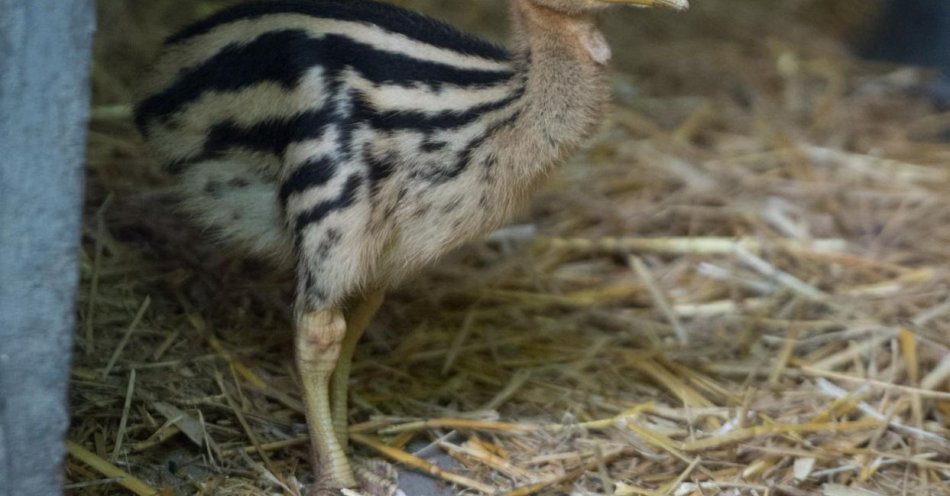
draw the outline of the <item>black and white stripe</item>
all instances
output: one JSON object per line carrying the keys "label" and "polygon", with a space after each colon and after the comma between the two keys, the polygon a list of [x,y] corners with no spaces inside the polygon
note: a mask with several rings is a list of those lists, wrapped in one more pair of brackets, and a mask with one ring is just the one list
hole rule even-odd
{"label": "black and white stripe", "polygon": [[392,33],[400,34],[423,43],[455,52],[501,62],[508,61],[508,54],[504,49],[473,36],[460,32],[453,27],[430,18],[398,7],[369,0],[309,0],[305,1],[281,1],[250,3],[230,8],[186,28],[166,40],[166,44],[175,45],[209,33],[221,26],[237,22],[281,14],[298,14],[315,18],[351,22],[376,26]]}
{"label": "black and white stripe", "polygon": [[[158,141],[177,141],[165,158],[179,170],[191,162],[216,157],[234,147],[280,155],[290,143],[320,134],[333,115],[327,99],[338,95],[341,87],[361,90],[352,94],[357,115],[347,117],[384,131],[407,130],[430,132],[458,128],[492,112],[515,104],[524,86],[515,80],[508,54],[502,49],[423,16],[392,6],[364,0],[324,0],[303,2],[277,2],[250,4],[229,9],[187,28],[168,39],[166,61],[159,59],[161,86],[137,104],[135,121],[146,136],[158,135]],[[203,132],[208,138],[199,143],[195,139],[175,140],[179,127],[193,134]],[[253,105],[254,100],[267,100],[268,105]]]}
{"label": "black and white stripe", "polygon": [[[420,197],[420,192],[452,183],[471,167],[490,168],[489,154],[478,152],[494,134],[513,125],[523,106],[527,73],[505,50],[436,21],[393,6],[366,0],[307,0],[248,4],[231,8],[187,28],[168,39],[135,112],[136,124],[172,172],[191,182],[205,180],[204,165],[214,163],[213,181],[220,183],[222,162],[256,163],[262,181],[273,183],[271,197],[279,204],[273,229],[288,226],[298,245],[329,246],[324,239],[330,231],[347,235],[346,227],[330,225],[334,214],[363,205],[384,220],[399,211],[401,202],[419,202],[413,213],[434,211]],[[193,204],[212,209],[215,202],[204,198]],[[461,196],[462,190],[441,195],[446,198]],[[200,217],[219,219],[228,216],[196,214]],[[226,231],[232,226],[214,226]]]}
{"label": "black and white stripe", "polygon": [[303,30],[280,30],[266,33],[247,44],[230,45],[195,67],[183,70],[174,83],[163,91],[147,98],[138,106],[137,123],[144,130],[151,121],[169,118],[208,93],[233,93],[264,83],[273,83],[289,92],[299,85],[306,73],[316,67],[322,68],[327,81],[338,81],[344,72],[350,70],[372,85],[411,88],[423,87],[436,95],[447,87],[474,89],[503,85],[510,82],[512,75],[510,71],[477,69],[418,59],[409,54],[379,50],[357,40],[341,35],[327,35],[315,39]]}

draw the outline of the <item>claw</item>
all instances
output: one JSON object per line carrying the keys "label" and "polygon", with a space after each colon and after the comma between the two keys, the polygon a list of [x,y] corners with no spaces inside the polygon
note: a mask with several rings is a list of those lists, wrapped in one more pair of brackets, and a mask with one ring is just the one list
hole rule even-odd
{"label": "claw", "polygon": [[393,465],[383,460],[376,458],[377,459],[359,460],[354,465],[354,475],[358,482],[361,489],[367,493],[367,496],[396,496],[398,489],[398,473]]}
{"label": "claw", "polygon": [[677,10],[685,10],[689,9],[689,4],[688,0],[598,0],[605,3],[621,4],[639,7],[656,7],[669,8]]}

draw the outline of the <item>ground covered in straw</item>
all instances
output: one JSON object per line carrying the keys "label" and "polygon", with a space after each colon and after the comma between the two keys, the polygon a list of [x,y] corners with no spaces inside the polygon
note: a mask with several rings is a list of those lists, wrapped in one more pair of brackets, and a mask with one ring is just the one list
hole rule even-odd
{"label": "ground covered in straw", "polygon": [[[461,249],[391,294],[356,355],[351,414],[357,456],[398,458],[401,470],[415,463],[464,494],[709,495],[713,494],[950,495],[950,215],[950,116],[915,96],[927,80],[923,72],[855,61],[804,1],[721,0],[699,2],[688,15],[636,12],[611,17],[606,24],[618,61],[616,106],[589,148],[560,170],[529,211],[510,227]],[[128,494],[295,495],[308,478],[307,448],[289,332],[290,279],[263,264],[217,248],[170,210],[163,178],[145,155],[127,115],[131,84],[163,34],[222,2],[101,2],[82,270],[83,281],[71,397],[73,415],[66,478],[72,495]],[[504,31],[502,2],[466,3],[407,2],[498,38]],[[418,464],[434,452],[456,460],[444,472]]]}

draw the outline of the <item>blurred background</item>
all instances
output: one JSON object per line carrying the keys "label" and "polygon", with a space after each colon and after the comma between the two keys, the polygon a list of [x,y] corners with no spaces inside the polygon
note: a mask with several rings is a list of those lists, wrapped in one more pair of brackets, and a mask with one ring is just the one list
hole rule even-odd
{"label": "blurred background", "polygon": [[[606,20],[606,28],[616,49],[618,68],[625,71],[638,69],[637,63],[656,58],[659,53],[703,44],[707,50],[696,54],[711,58],[730,45],[740,44],[749,50],[767,48],[765,42],[784,42],[805,54],[827,52],[840,54],[845,52],[871,59],[950,70],[950,14],[945,1],[938,0],[772,0],[765,2],[750,0],[699,1],[694,1],[690,13],[681,16],[660,12],[612,11]],[[148,61],[162,39],[187,23],[238,1],[230,0],[198,0],[190,1],[158,0],[145,4],[116,0],[103,0],[98,3],[101,22],[97,46],[101,67],[113,59],[118,67],[108,67],[108,74],[97,73],[98,93],[102,99],[117,99],[124,95],[109,95],[116,82],[128,88],[137,71]],[[504,44],[507,26],[505,0],[474,0],[463,5],[450,0],[392,0],[397,4],[416,9]],[[694,61],[681,59],[680,64]]]}

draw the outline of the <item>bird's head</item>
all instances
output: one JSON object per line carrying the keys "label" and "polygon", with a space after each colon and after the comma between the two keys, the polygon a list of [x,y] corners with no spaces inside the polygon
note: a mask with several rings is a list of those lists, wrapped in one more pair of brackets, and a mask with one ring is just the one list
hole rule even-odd
{"label": "bird's head", "polygon": [[606,40],[594,24],[594,14],[598,11],[611,6],[622,5],[645,8],[654,7],[662,7],[683,10],[689,8],[689,0],[517,0],[512,4],[516,7],[515,11],[530,21],[524,27],[525,32],[554,32],[562,39],[567,39],[569,45],[579,49],[579,53],[585,54],[593,61],[602,66],[610,60],[611,52]]}
{"label": "bird's head", "polygon": [[679,10],[684,10],[689,8],[689,4],[688,0],[530,0],[535,4],[570,15],[575,15],[582,14],[602,9],[609,6],[622,5],[638,7],[658,7],[669,8]]}

